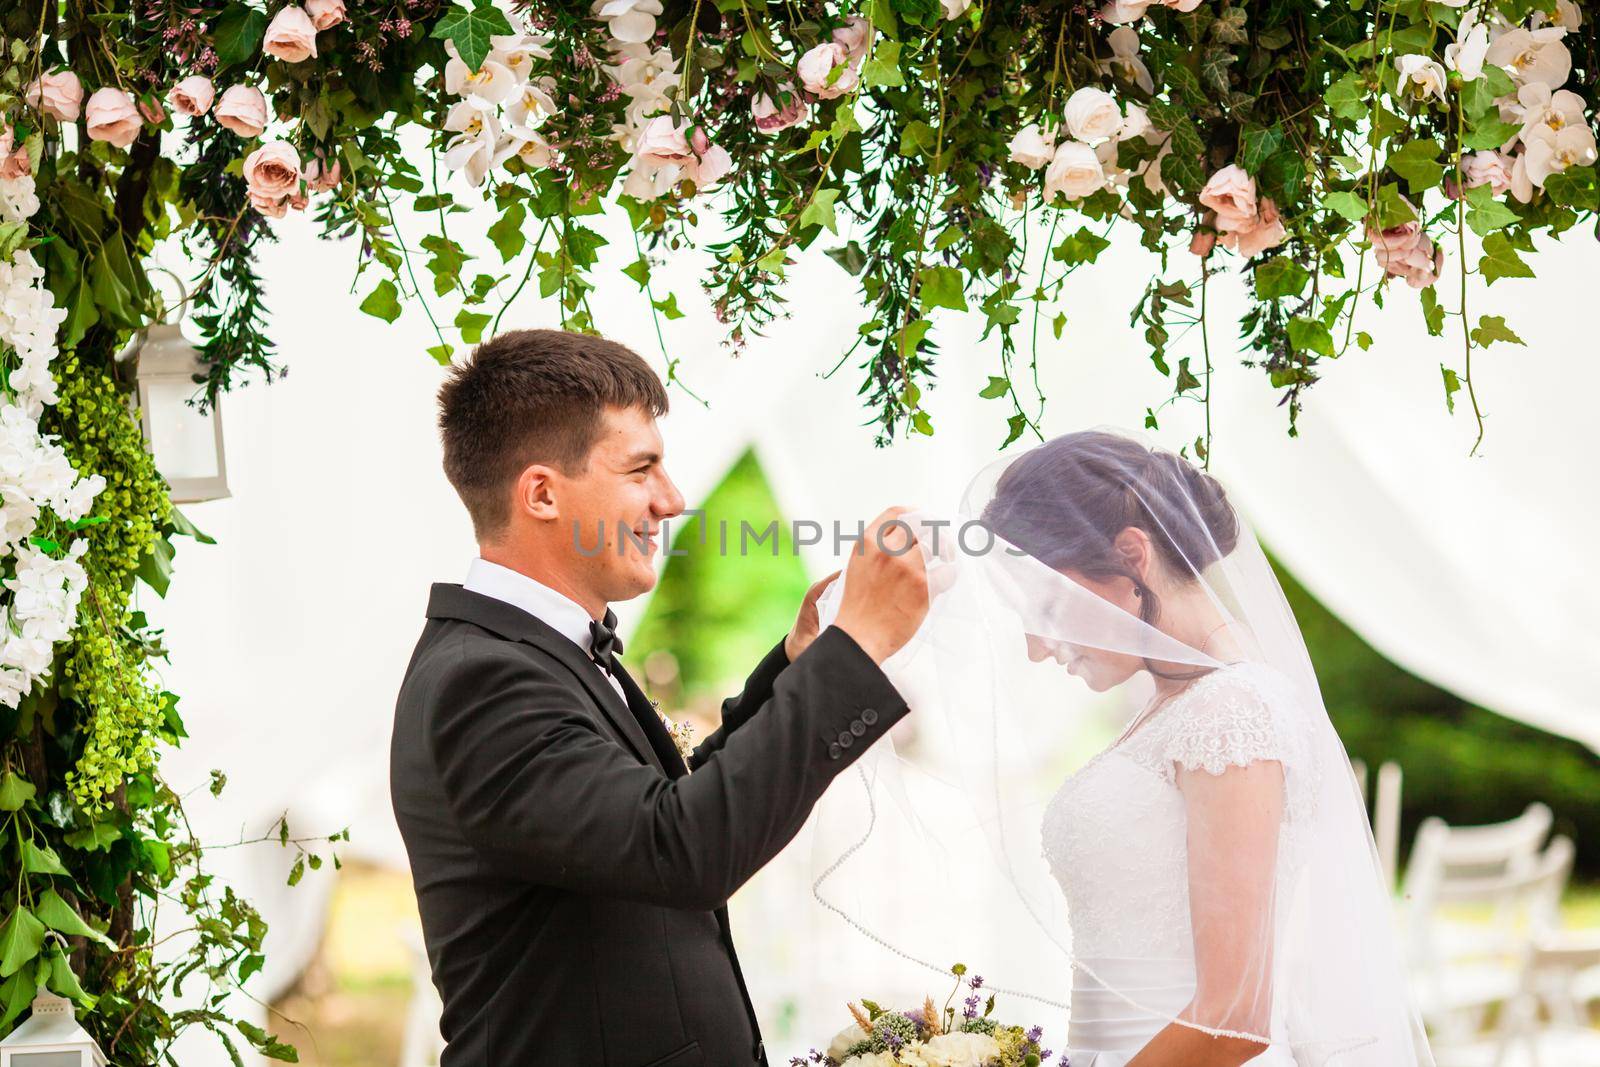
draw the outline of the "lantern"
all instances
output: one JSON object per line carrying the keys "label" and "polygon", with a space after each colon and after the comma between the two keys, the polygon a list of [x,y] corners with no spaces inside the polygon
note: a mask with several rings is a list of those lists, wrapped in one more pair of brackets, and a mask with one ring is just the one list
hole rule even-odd
{"label": "lantern", "polygon": [[89,1034],[77,1023],[70,1001],[46,991],[40,991],[33,1002],[31,1016],[0,1042],[0,1067],[106,1067],[107,1059]]}
{"label": "lantern", "polygon": [[[145,440],[157,467],[170,486],[173,503],[195,503],[230,496],[226,480],[223,434],[219,402],[213,402],[205,413],[187,403],[197,390],[195,376],[205,371],[199,352],[182,333],[181,321],[159,322],[142,329],[118,357],[119,361],[136,361],[137,401]],[[186,292],[178,307],[188,301]]]}

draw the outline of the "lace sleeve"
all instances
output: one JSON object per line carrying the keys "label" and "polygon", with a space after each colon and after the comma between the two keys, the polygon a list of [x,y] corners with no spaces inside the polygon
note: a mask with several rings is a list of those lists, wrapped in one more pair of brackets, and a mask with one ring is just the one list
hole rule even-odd
{"label": "lace sleeve", "polygon": [[1229,671],[1199,682],[1185,697],[1180,713],[1174,716],[1165,747],[1165,757],[1180,770],[1201,770],[1220,776],[1229,766],[1247,766],[1255,761],[1286,760],[1283,738],[1262,689],[1255,682],[1236,671]]}

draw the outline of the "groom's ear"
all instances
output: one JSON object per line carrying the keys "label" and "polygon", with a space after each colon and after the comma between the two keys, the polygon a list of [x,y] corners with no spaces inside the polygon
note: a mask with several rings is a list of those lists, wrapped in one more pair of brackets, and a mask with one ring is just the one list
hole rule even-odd
{"label": "groom's ear", "polygon": [[561,517],[556,497],[555,471],[545,464],[533,464],[523,469],[517,480],[513,505],[515,513],[537,520],[553,520]]}

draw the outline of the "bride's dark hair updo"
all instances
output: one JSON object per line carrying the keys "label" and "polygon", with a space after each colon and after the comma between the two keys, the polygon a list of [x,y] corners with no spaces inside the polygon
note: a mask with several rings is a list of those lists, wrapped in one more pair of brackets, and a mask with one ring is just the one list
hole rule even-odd
{"label": "bride's dark hair updo", "polygon": [[1239,537],[1239,521],[1219,481],[1174,453],[1149,448],[1135,439],[1101,431],[1081,431],[1054,438],[1018,458],[1002,474],[981,519],[999,536],[1055,570],[1073,570],[1097,581],[1126,576],[1139,589],[1145,621],[1153,621],[1158,611],[1157,599],[1115,547],[1115,537],[1129,526],[1145,531],[1166,568],[1179,579],[1193,580],[1207,567],[1233,552]]}

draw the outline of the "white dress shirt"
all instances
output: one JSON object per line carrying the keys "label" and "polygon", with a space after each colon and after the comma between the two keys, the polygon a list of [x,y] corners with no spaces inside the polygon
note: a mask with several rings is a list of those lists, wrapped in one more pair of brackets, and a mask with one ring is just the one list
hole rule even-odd
{"label": "white dress shirt", "polygon": [[[463,585],[465,589],[505,602],[534,616],[577,645],[585,656],[592,656],[591,617],[585,608],[564,595],[518,571],[477,557],[472,560]],[[612,673],[600,668],[626,705],[626,696],[619,681]]]}

